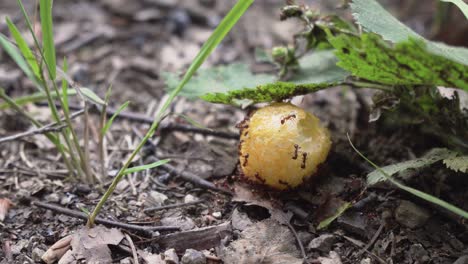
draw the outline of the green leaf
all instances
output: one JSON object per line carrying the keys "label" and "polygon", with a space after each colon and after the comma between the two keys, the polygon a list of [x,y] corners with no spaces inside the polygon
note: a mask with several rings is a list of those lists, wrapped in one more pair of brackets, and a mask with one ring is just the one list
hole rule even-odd
{"label": "green leaf", "polygon": [[171,161],[169,160],[171,159],[163,159],[165,160],[160,160],[156,162],[149,164],[139,166],[135,167],[127,168],[123,173],[123,175],[128,174],[129,174],[145,170],[154,168],[165,164]]}
{"label": "green leaf", "polygon": [[[382,167],[378,171],[377,169],[367,175],[367,185],[370,186],[375,184],[386,180],[386,177],[380,172],[382,171],[390,177],[398,173],[402,173],[406,172],[411,169],[416,169],[428,166],[434,163],[448,158],[454,156],[454,152],[447,149],[438,148],[430,151],[422,157],[417,159],[406,161]],[[406,175],[400,175],[401,178],[406,178]]]}
{"label": "green leaf", "polygon": [[399,188],[416,196],[422,199],[432,203],[440,206],[468,220],[468,212],[467,212],[460,208],[442,200],[436,197],[413,188],[405,185],[394,179],[381,168],[374,163],[365,156],[352,144],[351,140],[348,134],[348,140],[352,148],[364,159],[383,175],[386,179]]}
{"label": "green leaf", "polygon": [[102,99],[97,95],[90,89],[85,87],[79,87],[81,88],[77,88],[80,94],[81,94],[86,98],[83,98],[93,103],[100,105],[104,105],[106,104],[104,100]]}
{"label": "green leaf", "polygon": [[198,128],[210,130],[212,129],[208,128],[199,122],[188,116],[183,114],[174,113],[172,114],[180,117],[186,121],[193,126]]}
{"label": "green leaf", "polygon": [[371,34],[362,34],[360,37],[341,34],[335,37],[330,36],[329,41],[336,50],[336,55],[339,59],[338,66],[350,71],[355,76],[376,82],[389,85],[432,85],[457,88],[468,90],[468,66],[453,61],[444,57],[432,54],[425,47],[424,42],[414,39],[410,39],[392,45],[380,39],[379,35]]}
{"label": "green leaf", "polygon": [[468,4],[467,4],[461,0],[441,0],[439,1],[446,2],[450,2],[456,5],[462,12],[467,19],[468,19]]}
{"label": "green leaf", "polygon": [[23,37],[20,32],[10,19],[7,16],[6,20],[9,30],[11,34],[15,40],[18,47],[24,58],[25,58],[33,72],[36,77],[36,78],[41,79],[39,66],[36,60],[36,58]]}
{"label": "green leaf", "polygon": [[29,68],[28,64],[21,54],[17,47],[10,43],[8,39],[3,35],[0,32],[0,45],[5,51],[25,74],[29,79],[34,80],[34,75],[30,68]]}
{"label": "green leaf", "polygon": [[[246,64],[234,64],[206,69],[202,71],[188,83],[185,95],[190,97],[194,97],[198,96],[207,101],[215,103],[234,104],[238,104],[244,100],[248,100],[255,103],[260,102],[265,102],[278,101],[298,95],[310,93],[324,88],[339,85],[349,74],[335,65],[337,60],[331,51],[318,51],[307,55],[299,60],[301,67],[297,74],[290,80],[286,82],[273,82],[277,78],[273,75],[265,74],[252,74]],[[169,88],[173,87],[177,80],[174,74],[166,74],[166,82]]]}
{"label": "green leaf", "polygon": [[352,206],[352,203],[348,202],[346,202],[338,208],[334,215],[331,216],[320,222],[318,226],[317,227],[318,230],[323,229],[327,227],[336,219],[343,214],[346,210]]}
{"label": "green leaf", "polygon": [[394,17],[387,11],[375,0],[353,0],[351,7],[354,13],[353,14],[356,20],[365,30],[379,34],[386,40],[396,43],[406,41],[410,38],[421,41],[419,43],[424,43],[430,53],[438,55],[465,65],[468,65],[468,49],[449,46],[443,43],[428,41]]}
{"label": "green leaf", "polygon": [[459,172],[468,173],[468,155],[463,155],[465,156],[454,156],[444,159],[443,162],[447,167],[448,168],[453,170],[456,172],[461,171]]}
{"label": "green leaf", "polygon": [[[255,75],[251,73],[247,65],[239,63],[234,63],[229,65],[199,70],[197,75],[190,80],[180,94],[181,95],[190,98],[195,98],[210,93],[224,93],[241,88],[248,87],[254,87],[261,84],[273,82],[276,77],[272,75],[262,74]],[[168,89],[173,90],[180,81],[176,74],[170,73],[166,73],[162,75],[165,78]]]}
{"label": "green leaf", "polygon": [[126,101],[125,103],[121,105],[118,109],[111,117],[106,123],[104,127],[103,127],[101,132],[103,135],[106,134],[109,129],[113,123],[113,122],[118,115],[125,109],[127,108],[130,102],[131,101]]}
{"label": "green leaf", "polygon": [[[25,96],[19,97],[14,99],[15,104],[19,105],[20,106],[24,105],[28,103],[31,103],[43,101],[47,99],[47,95],[43,92],[38,92]],[[1,103],[0,106],[0,110],[4,110],[10,108],[9,104],[5,103]],[[67,92],[68,95],[76,95],[76,90],[72,89],[68,89]],[[52,98],[57,98],[56,94],[51,94]]]}
{"label": "green leaf", "polygon": [[52,79],[55,80],[56,74],[56,55],[54,43],[53,27],[52,14],[52,4],[53,0],[40,0],[40,14],[42,30],[43,40],[43,49],[46,63],[49,69]]}

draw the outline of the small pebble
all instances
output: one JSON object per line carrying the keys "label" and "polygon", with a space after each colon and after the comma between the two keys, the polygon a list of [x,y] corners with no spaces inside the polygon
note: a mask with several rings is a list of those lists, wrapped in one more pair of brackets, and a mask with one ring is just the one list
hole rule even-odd
{"label": "small pebble", "polygon": [[167,250],[164,253],[164,260],[166,264],[179,264],[179,258],[175,250],[175,249],[172,248]]}
{"label": "small pebble", "polygon": [[324,234],[311,240],[308,245],[308,249],[312,249],[321,251],[322,252],[329,252],[331,249],[336,239],[334,235],[330,234]]}
{"label": "small pebble", "polygon": [[212,216],[218,219],[220,219],[222,217],[222,213],[220,212],[214,212],[213,211]]}
{"label": "small pebble", "polygon": [[400,204],[395,211],[395,219],[399,224],[412,229],[418,228],[426,223],[430,216],[429,212],[425,209],[409,201],[402,200]]}
{"label": "small pebble", "polygon": [[462,256],[457,259],[453,264],[468,264],[468,255],[464,255],[466,256]]}
{"label": "small pebble", "polygon": [[181,260],[181,264],[206,264],[207,258],[206,260],[206,256],[201,252],[193,249],[187,249],[184,254]]}
{"label": "small pebble", "polygon": [[40,263],[42,262],[41,259],[42,255],[44,255],[45,251],[37,247],[32,250],[32,258],[36,263]]}
{"label": "small pebble", "polygon": [[193,202],[198,201],[197,197],[194,196],[190,194],[189,194],[185,196],[184,199],[184,203],[189,203]]}

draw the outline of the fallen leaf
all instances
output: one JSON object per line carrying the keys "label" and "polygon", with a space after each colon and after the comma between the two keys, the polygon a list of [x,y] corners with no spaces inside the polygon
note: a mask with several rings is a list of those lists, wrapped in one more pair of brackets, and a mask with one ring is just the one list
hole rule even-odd
{"label": "fallen leaf", "polygon": [[60,259],[61,259],[64,254],[69,250],[71,246],[70,243],[72,240],[72,235],[68,235],[55,243],[42,255],[41,259],[47,264],[54,263]]}
{"label": "fallen leaf", "polygon": [[109,229],[103,226],[97,226],[91,229],[84,227],[77,231],[72,237],[70,244],[71,248],[63,255],[59,262],[61,264],[75,263],[83,260],[86,263],[112,263],[112,257],[108,245],[118,245],[124,237],[123,233],[119,230],[115,228]]}
{"label": "fallen leaf", "polygon": [[266,199],[257,194],[250,189],[242,185],[243,184],[236,183],[234,187],[235,193],[232,201],[237,202],[244,202],[248,205],[254,205],[262,207],[268,210],[270,214],[272,219],[276,220],[278,223],[288,225],[293,215],[291,212],[285,212],[281,209],[279,205],[274,205],[271,200]]}
{"label": "fallen leaf", "polygon": [[8,198],[4,198],[0,199],[0,222],[3,222],[4,218],[5,219],[9,209],[10,209],[13,204]]}
{"label": "fallen leaf", "polygon": [[296,241],[291,231],[286,227],[280,224],[276,221],[272,219],[268,219],[256,223],[246,229],[240,233],[239,239],[232,242],[226,247],[221,247],[220,256],[225,263],[229,263],[248,264],[252,263],[275,264],[299,264],[303,263],[299,251],[296,247]]}
{"label": "fallen leaf", "polygon": [[321,264],[342,264],[342,262],[338,254],[334,251],[330,251],[329,253],[329,257],[319,257],[318,260]]}

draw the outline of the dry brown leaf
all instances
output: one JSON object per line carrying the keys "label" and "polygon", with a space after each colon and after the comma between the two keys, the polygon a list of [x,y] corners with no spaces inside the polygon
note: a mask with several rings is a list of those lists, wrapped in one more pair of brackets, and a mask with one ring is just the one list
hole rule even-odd
{"label": "dry brown leaf", "polygon": [[229,263],[248,264],[253,263],[276,264],[299,264],[303,263],[298,250],[295,245],[295,239],[292,233],[288,228],[283,226],[273,219],[268,219],[254,224],[242,231],[238,239],[230,243],[230,245],[221,249],[220,256],[225,263]]}
{"label": "dry brown leaf", "polygon": [[254,188],[249,188],[244,185],[239,183],[235,183],[234,189],[235,193],[232,201],[237,202],[244,202],[248,205],[254,205],[258,206],[263,207],[268,210],[270,214],[272,219],[276,220],[278,223],[288,225],[293,215],[291,212],[285,212],[281,209],[279,205],[273,204],[272,201],[264,198],[260,195],[256,193]]}
{"label": "dry brown leaf", "polygon": [[85,226],[72,235],[69,242],[70,246],[68,250],[63,255],[58,263],[61,264],[76,263],[83,260],[86,263],[111,263],[112,261],[111,253],[108,245],[118,245],[124,237],[123,233],[119,230],[115,228],[107,228],[103,226],[97,226],[90,229]]}
{"label": "dry brown leaf", "polygon": [[4,218],[5,219],[9,209],[10,209],[13,204],[8,198],[4,198],[0,199],[0,222],[3,222]]}
{"label": "dry brown leaf", "polygon": [[61,259],[64,254],[69,250],[71,246],[70,243],[72,240],[72,235],[68,235],[55,243],[43,254],[41,258],[46,264],[54,263],[60,259]]}

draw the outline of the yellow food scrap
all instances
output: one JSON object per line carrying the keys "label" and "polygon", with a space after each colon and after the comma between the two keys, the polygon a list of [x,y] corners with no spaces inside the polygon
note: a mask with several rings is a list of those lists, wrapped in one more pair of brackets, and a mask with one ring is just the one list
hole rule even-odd
{"label": "yellow food scrap", "polygon": [[320,120],[315,116],[294,105],[287,103],[275,103],[256,111],[241,124],[241,134],[239,150],[241,168],[248,180],[266,185],[273,188],[282,190],[297,187],[317,171],[318,165],[324,162],[329,152],[331,145],[330,135],[327,129],[321,125]]}

